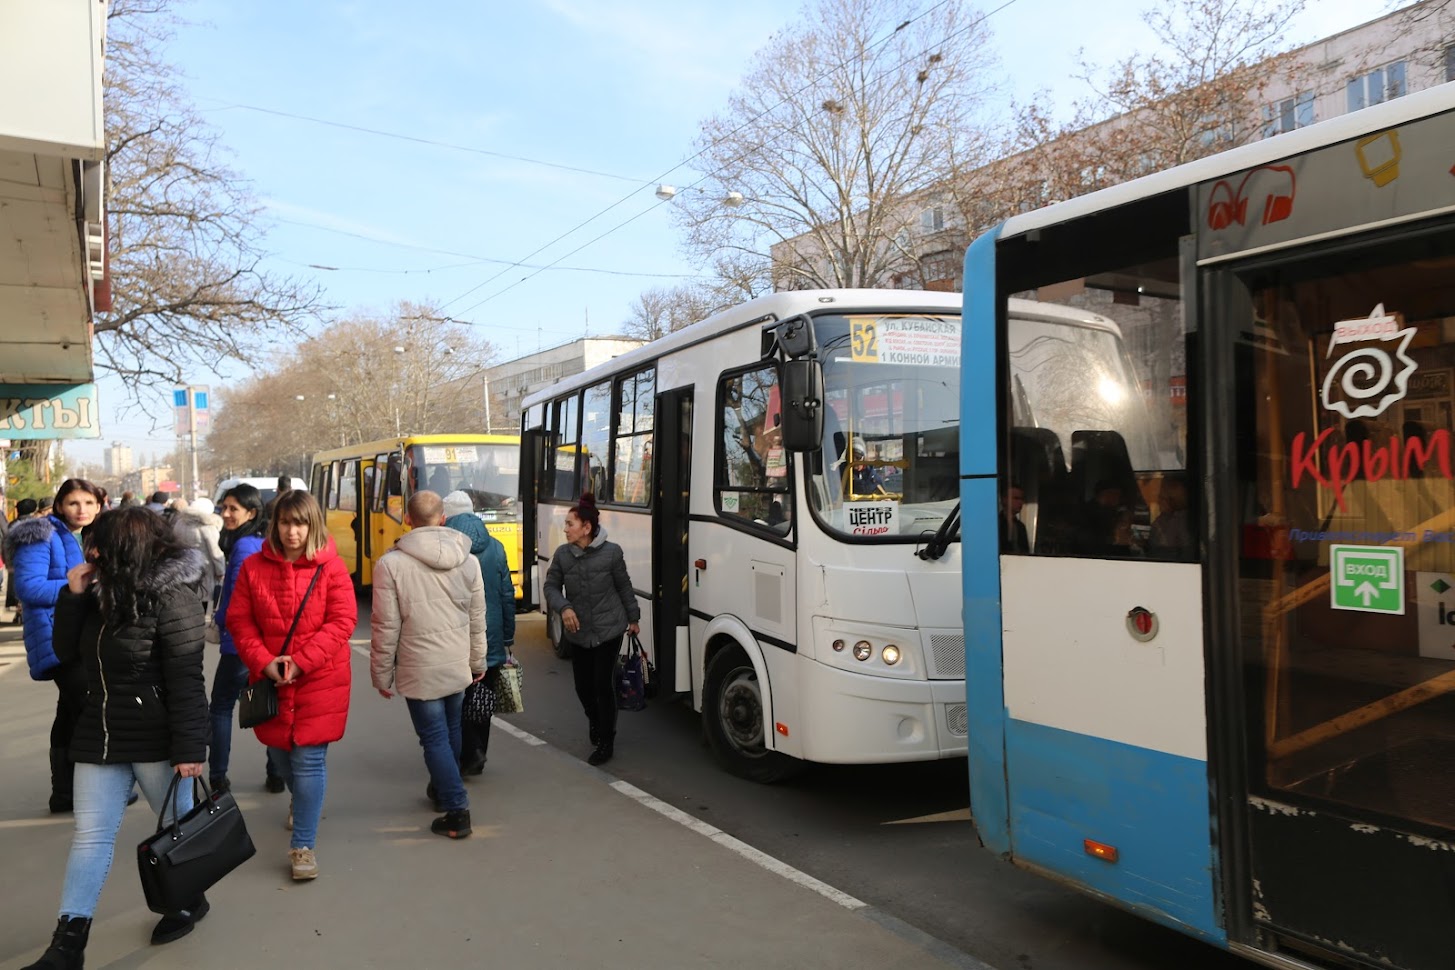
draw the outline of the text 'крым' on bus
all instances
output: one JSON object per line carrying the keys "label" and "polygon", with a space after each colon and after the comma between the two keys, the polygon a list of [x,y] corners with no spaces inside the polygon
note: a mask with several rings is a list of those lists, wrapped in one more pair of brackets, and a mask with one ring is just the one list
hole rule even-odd
{"label": "text '\u043a\u0440\u044b\u043c' on bus", "polygon": [[518,493],[519,437],[493,434],[440,434],[397,437],[318,453],[314,456],[310,488],[324,510],[328,529],[359,587],[371,585],[373,567],[406,530],[404,512],[410,495],[426,488],[442,496],[462,490],[472,499],[474,513],[482,519],[488,531],[505,547],[518,602],[521,595],[521,538]]}
{"label": "text '\u043a\u0440\u044b\u043c' on bus", "polygon": [[1455,88],[1448,84],[1017,218],[974,243],[966,259],[961,466],[971,804],[982,842],[1008,859],[1270,967],[1450,968],[1455,947],[1455,551],[1455,495],[1450,452],[1455,396]]}
{"label": "text '\u043a\u0440\u044b\u043c' on bus", "polygon": [[[624,552],[642,609],[643,636],[666,688],[699,709],[714,754],[730,771],[765,782],[785,777],[807,761],[842,763],[898,762],[960,756],[965,752],[964,654],[959,607],[959,554],[954,532],[959,410],[959,300],[954,295],[911,291],[846,290],[780,293],[738,306],[533,395],[524,401],[525,512],[527,595],[537,605],[544,568],[561,541],[564,514],[586,489],[596,494],[603,526]],[[548,617],[552,640],[564,651],[559,616]]]}

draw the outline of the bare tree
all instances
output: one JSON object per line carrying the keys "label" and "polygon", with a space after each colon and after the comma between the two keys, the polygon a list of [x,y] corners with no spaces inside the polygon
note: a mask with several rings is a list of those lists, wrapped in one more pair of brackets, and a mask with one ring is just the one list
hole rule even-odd
{"label": "bare tree", "polygon": [[494,361],[495,349],[471,329],[442,316],[434,306],[404,302],[386,316],[355,315],[335,322],[318,334],[277,355],[252,378],[233,387],[218,389],[219,409],[206,442],[212,467],[238,469],[297,467],[301,457],[318,451],[404,434],[484,432],[484,370]]}
{"label": "bare tree", "polygon": [[987,166],[959,164],[951,184],[956,206],[973,233],[1017,212],[1070,198],[1232,148],[1261,137],[1266,92],[1292,83],[1308,68],[1286,52],[1285,34],[1304,0],[1175,0],[1144,12],[1143,19],[1162,41],[1160,49],[1133,56],[1102,71],[1083,62],[1083,76],[1095,94],[1076,103],[1070,121],[1056,122],[1053,107],[1044,96],[1018,109],[1014,129],[1002,147],[1001,160]]}
{"label": "bare tree", "polygon": [[704,319],[720,306],[713,291],[701,286],[683,285],[669,288],[651,288],[639,295],[631,306],[631,317],[621,325],[623,334],[636,339],[652,341]]}
{"label": "bare tree", "polygon": [[784,31],[763,48],[724,111],[702,123],[697,144],[703,176],[735,193],[730,206],[709,193],[682,193],[677,211],[689,251],[704,261],[734,268],[736,286],[770,277],[778,288],[881,286],[903,256],[893,243],[916,219],[911,200],[945,176],[951,156],[976,155],[980,129],[975,114],[993,88],[989,34],[974,11],[958,1],[935,5],[918,18],[907,19],[900,5],[877,0],[816,0],[804,8],[799,24]]}
{"label": "bare tree", "polygon": [[95,325],[98,366],[122,376],[129,385],[175,383],[190,367],[214,365],[221,357],[249,361],[264,342],[311,319],[320,307],[316,286],[264,271],[260,211],[241,177],[224,164],[216,133],[201,119],[173,79],[175,72],[160,56],[172,26],[171,0],[110,0],[104,85],[109,261],[112,302],[110,311],[97,315]]}

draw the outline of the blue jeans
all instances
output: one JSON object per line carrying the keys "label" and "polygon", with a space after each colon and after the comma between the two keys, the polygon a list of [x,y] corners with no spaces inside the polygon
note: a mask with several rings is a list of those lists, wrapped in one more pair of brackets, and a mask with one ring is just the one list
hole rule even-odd
{"label": "blue jeans", "polygon": [[282,777],[292,796],[293,827],[290,848],[317,848],[317,834],[327,787],[326,760],[327,744],[306,746],[296,746],[290,751],[271,747],[267,749],[269,761],[275,775]]}
{"label": "blue jeans", "polygon": [[[75,831],[66,870],[59,916],[92,918],[113,860],[115,841],[133,785],[138,782],[154,813],[162,812],[162,804],[175,771],[173,766],[164,761],[148,763],[98,764],[77,763],[74,772],[74,813]],[[179,784],[176,802],[178,812],[185,814],[193,805],[193,781],[184,778]],[[169,805],[163,820],[169,823],[173,816]]]}
{"label": "blue jeans", "polygon": [[468,810],[468,801],[460,770],[459,760],[461,748],[461,715],[464,693],[462,691],[445,697],[431,700],[406,699],[409,713],[424,753],[424,757],[438,801],[445,811]]}
{"label": "blue jeans", "polygon": [[236,654],[221,653],[214,675],[209,706],[212,723],[211,746],[209,756],[209,775],[211,779],[219,779],[227,775],[229,766],[234,711],[241,692],[248,682],[248,670]]}

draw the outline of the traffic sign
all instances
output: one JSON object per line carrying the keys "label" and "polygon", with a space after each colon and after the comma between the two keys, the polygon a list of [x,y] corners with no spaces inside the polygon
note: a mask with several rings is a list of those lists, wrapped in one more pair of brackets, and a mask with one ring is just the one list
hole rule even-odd
{"label": "traffic sign", "polygon": [[1335,609],[1403,615],[1405,611],[1405,593],[1404,552],[1403,547],[1332,545],[1330,549],[1331,607]]}

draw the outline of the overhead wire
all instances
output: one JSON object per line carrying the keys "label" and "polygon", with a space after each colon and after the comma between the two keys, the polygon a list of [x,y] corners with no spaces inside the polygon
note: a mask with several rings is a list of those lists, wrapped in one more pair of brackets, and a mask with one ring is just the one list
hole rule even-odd
{"label": "overhead wire", "polygon": [[[524,257],[529,259],[563,239],[573,234],[631,198],[645,188],[664,179],[673,172],[700,157],[716,144],[735,135],[783,106],[847,64],[842,62],[813,78],[798,89],[711,142],[707,146],[668,169],[646,184]],[[665,199],[564,255],[459,312],[467,313],[485,304],[574,254],[602,239],[665,203]],[[934,53],[940,46],[985,22],[990,17],[1015,4],[1019,0],[1006,0],[1002,4],[941,39],[938,44],[906,57],[874,78],[877,81],[916,59]],[[916,16],[902,22],[883,37],[866,48],[867,53],[886,43],[901,31],[953,0],[941,0]],[[442,310],[497,279],[508,271],[508,267],[442,305]],[[685,188],[693,188],[714,177],[721,169],[705,174]]]}

